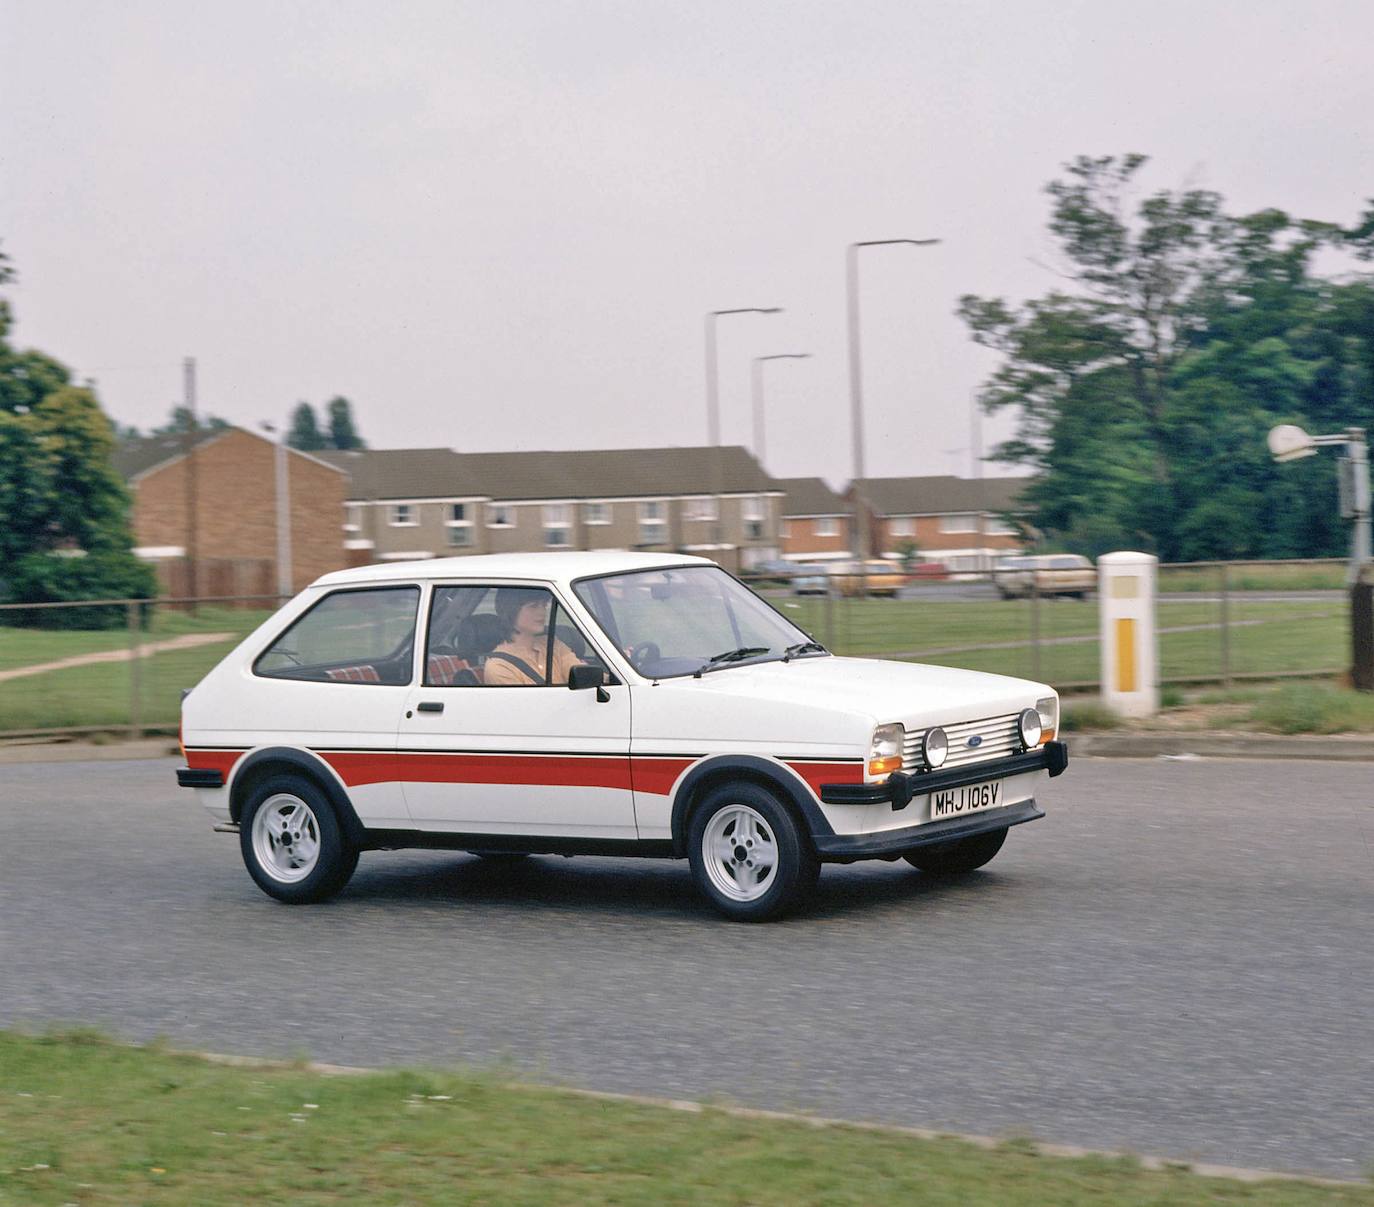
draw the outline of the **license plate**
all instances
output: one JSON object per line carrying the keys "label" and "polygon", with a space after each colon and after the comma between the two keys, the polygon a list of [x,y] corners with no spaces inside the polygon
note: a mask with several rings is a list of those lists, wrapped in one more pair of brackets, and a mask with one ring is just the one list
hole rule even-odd
{"label": "license plate", "polygon": [[932,792],[930,796],[930,819],[935,820],[958,816],[1001,806],[1004,802],[1002,781],[988,781],[951,789]]}

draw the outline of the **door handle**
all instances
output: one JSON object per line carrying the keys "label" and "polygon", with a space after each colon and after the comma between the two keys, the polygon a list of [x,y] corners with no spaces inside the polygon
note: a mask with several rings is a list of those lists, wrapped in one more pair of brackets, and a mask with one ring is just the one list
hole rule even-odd
{"label": "door handle", "polygon": [[435,701],[427,701],[425,702],[419,702],[416,706],[418,712],[441,713],[444,711],[444,703]]}

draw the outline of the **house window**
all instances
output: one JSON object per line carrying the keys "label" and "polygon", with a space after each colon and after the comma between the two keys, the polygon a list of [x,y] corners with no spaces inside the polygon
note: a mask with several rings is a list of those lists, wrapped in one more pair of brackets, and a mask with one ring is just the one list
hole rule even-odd
{"label": "house window", "polygon": [[463,503],[451,503],[449,507],[446,523],[448,546],[458,548],[472,546],[472,522],[470,505]]}
{"label": "house window", "polygon": [[968,533],[977,531],[976,515],[970,513],[955,513],[940,516],[940,532],[945,533]]}
{"label": "house window", "polygon": [[915,522],[913,517],[901,517],[890,520],[890,529],[893,537],[911,537],[915,535]]}
{"label": "house window", "polygon": [[660,500],[641,502],[639,506],[640,536],[640,544],[663,544],[666,539],[666,527],[665,504]]}
{"label": "house window", "polygon": [[390,526],[415,526],[417,522],[415,518],[413,505],[408,504],[395,504],[390,507]]}
{"label": "house window", "polygon": [[813,531],[815,536],[822,537],[835,537],[839,535],[839,520],[835,517],[820,517],[813,520]]}
{"label": "house window", "polygon": [[744,496],[741,501],[741,511],[746,539],[755,540],[763,538],[765,531],[763,501],[759,496]]}
{"label": "house window", "polygon": [[513,509],[508,505],[500,504],[490,504],[487,509],[487,526],[493,528],[514,527]]}
{"label": "house window", "polygon": [[717,520],[719,511],[717,501],[714,497],[688,498],[684,504],[684,520],[691,522],[713,522]]}
{"label": "house window", "polygon": [[355,533],[361,531],[361,506],[354,504],[347,504],[345,508],[345,520],[343,526],[344,532]]}
{"label": "house window", "polygon": [[608,525],[611,521],[609,504],[605,502],[589,502],[584,504],[583,514],[584,522],[589,525]]}
{"label": "house window", "polygon": [[987,517],[984,522],[984,534],[991,536],[1009,536],[1018,534],[1015,526],[1004,519],[996,517]]}
{"label": "house window", "polygon": [[545,546],[549,548],[564,548],[570,546],[571,508],[565,504],[555,504],[542,507]]}

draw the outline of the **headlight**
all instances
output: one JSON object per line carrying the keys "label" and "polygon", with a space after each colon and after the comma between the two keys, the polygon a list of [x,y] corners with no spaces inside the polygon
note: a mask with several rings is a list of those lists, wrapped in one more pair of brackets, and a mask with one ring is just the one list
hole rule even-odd
{"label": "headlight", "polygon": [[878,727],[873,734],[867,765],[868,774],[875,777],[884,776],[901,769],[903,762],[903,749],[905,737],[905,729],[899,722]]}
{"label": "headlight", "polygon": [[1059,710],[1059,700],[1057,696],[1050,696],[1037,701],[1035,706],[1041,722],[1041,741],[1050,741],[1056,736],[1058,728]]}
{"label": "headlight", "polygon": [[1036,709],[1028,708],[1021,712],[1018,719],[1018,729],[1022,743],[1028,749],[1039,744],[1042,730],[1040,714]]}
{"label": "headlight", "polygon": [[938,768],[944,763],[948,752],[948,737],[941,727],[935,726],[926,731],[922,739],[922,756],[927,766],[933,769]]}

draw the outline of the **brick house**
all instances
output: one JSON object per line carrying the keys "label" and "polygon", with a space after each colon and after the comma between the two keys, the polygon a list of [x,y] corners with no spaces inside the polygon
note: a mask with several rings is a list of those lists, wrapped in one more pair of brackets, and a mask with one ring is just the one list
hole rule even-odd
{"label": "brick house", "polygon": [[782,493],[751,453],[740,447],[669,448],[473,453],[441,449],[371,450],[322,454],[350,475],[344,528],[351,557],[373,561],[530,550],[573,549],[629,549],[701,553],[735,570],[778,556]]}
{"label": "brick house", "polygon": [[[132,519],[137,554],[156,565],[163,591],[174,596],[272,594],[277,590],[277,550],[276,443],[241,427],[199,433],[189,449],[183,436],[156,436],[125,442],[114,452],[113,465],[126,481],[133,500]],[[348,565],[339,520],[343,508],[348,475],[315,455],[287,449],[286,458],[289,508],[292,590],[300,589],[319,575]],[[195,558],[194,576],[189,565],[188,547]]]}
{"label": "brick house", "polygon": [[991,568],[997,557],[1022,551],[1028,543],[1008,519],[1023,510],[1018,498],[1027,483],[1025,478],[963,479],[951,476],[863,479],[850,485],[846,495],[852,500],[856,491],[867,512],[871,548],[877,556],[896,558],[913,545],[922,560],[938,561],[955,571]]}
{"label": "brick house", "polygon": [[778,479],[776,485],[783,493],[781,544],[783,559],[804,562],[821,562],[846,558],[852,556],[852,505],[828,486],[821,478]]}

